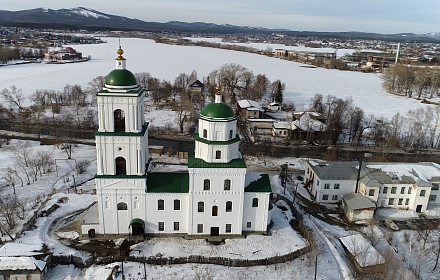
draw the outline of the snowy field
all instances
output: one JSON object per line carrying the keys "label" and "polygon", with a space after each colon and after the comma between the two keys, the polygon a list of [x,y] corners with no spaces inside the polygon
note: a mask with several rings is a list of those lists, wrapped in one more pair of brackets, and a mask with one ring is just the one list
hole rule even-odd
{"label": "snowy field", "polygon": [[[145,271],[148,279],[314,279],[315,259],[316,254],[318,262],[317,279],[355,279],[339,242],[338,238],[358,233],[358,232],[327,224],[310,215],[303,215],[303,222],[316,233],[317,249],[295,260],[275,265],[250,267],[246,268],[196,264],[154,266],[131,262],[124,262],[124,274],[126,280],[143,279]],[[87,207],[97,199],[94,195],[89,194],[94,187],[94,181],[86,181],[92,178],[96,171],[94,160],[96,152],[93,147],[82,145],[74,147],[72,158],[76,160],[91,159],[92,163],[85,173],[77,175],[66,162],[66,153],[55,146],[41,146],[36,141],[28,141],[30,151],[35,152],[44,150],[52,152],[57,161],[58,176],[55,171],[40,177],[29,185],[17,186],[16,191],[19,197],[29,202],[29,207],[36,206],[30,202],[41,195],[48,200],[40,210],[46,210],[56,203],[61,206],[51,214],[37,219],[36,228],[24,234],[14,241],[20,245],[17,250],[28,248],[39,249],[44,243],[56,255],[72,255],[83,258],[88,258],[90,254],[75,250],[63,244],[59,239],[73,239],[79,236],[73,232],[55,232],[56,227],[65,225],[60,222],[79,210]],[[251,235],[244,239],[226,240],[225,245],[209,245],[203,240],[187,240],[180,238],[154,238],[132,247],[131,256],[154,256],[159,253],[166,257],[176,257],[192,255],[213,256],[240,259],[254,259],[286,254],[305,246],[305,242],[287,223],[292,217],[290,212],[274,207],[273,216],[274,226],[271,230],[271,236]],[[421,279],[439,279],[439,269],[432,273],[433,261],[431,250],[424,250],[416,231],[401,231],[395,232],[375,226],[374,230],[379,240],[376,247],[381,254],[392,248],[396,253],[396,258],[400,259],[401,266],[398,271],[405,277],[392,279],[412,279],[412,272],[406,268],[410,266],[418,270]],[[114,263],[104,266],[94,266],[83,269],[59,265],[51,269],[47,279],[92,280],[107,279],[113,268],[121,263]],[[293,158],[247,157],[246,161],[250,170],[258,169],[278,170],[280,165],[288,162],[291,170],[301,175],[304,171],[304,159]],[[22,144],[22,141],[14,140],[0,148],[0,169],[14,165],[13,147]],[[416,218],[413,212],[385,209],[381,209],[378,214],[384,218]],[[274,193],[284,193],[278,175],[272,175],[270,179]],[[173,157],[154,155],[154,158],[162,162],[168,162],[172,171],[176,169],[172,165],[181,161]],[[20,253],[9,244],[0,249],[0,256]],[[293,201],[294,185],[300,182],[294,180],[288,187],[285,193],[286,197]],[[82,195],[73,193],[73,180],[68,180],[75,174],[76,184],[87,182],[78,187],[78,192],[86,192]],[[427,212],[428,217],[440,217],[440,209],[433,209]],[[300,184],[297,190],[303,197],[310,197],[305,188]],[[2,197],[12,193],[12,188],[2,189]],[[155,171],[167,171],[163,165]],[[123,275],[118,274],[114,279],[121,280]],[[32,215],[34,208],[29,208],[28,215]],[[367,226],[364,233],[368,236],[370,230]],[[426,248],[430,248],[434,243],[429,241]],[[433,231],[431,237],[435,237],[438,231]],[[281,200],[277,205],[286,206]],[[55,189],[55,194],[48,197]]]}
{"label": "snowy field", "polygon": [[[218,49],[190,46],[178,46],[162,44],[157,44],[151,40],[131,38],[122,38],[121,43],[124,52],[124,57],[128,59],[127,68],[133,72],[148,72],[155,77],[173,82],[180,73],[190,74],[193,70],[197,71],[200,80],[212,71],[227,63],[234,63],[239,64],[253,71],[254,75],[265,74],[272,81],[279,79],[286,84],[285,100],[294,102],[298,109],[309,106],[310,100],[317,92],[324,96],[333,95],[342,98],[352,98],[355,105],[363,109],[367,115],[373,114],[378,118],[391,118],[396,112],[405,113],[411,109],[415,109],[420,106],[427,106],[414,100],[387,94],[382,87],[382,81],[379,74],[352,72],[330,69],[301,67],[302,64],[249,53]],[[85,87],[94,77],[107,75],[114,67],[114,60],[117,56],[116,52],[119,43],[117,38],[102,38],[109,43],[96,45],[77,45],[71,46],[86,56],[91,55],[91,60],[87,62],[70,64],[31,64],[0,67],[0,89],[9,88],[13,85],[22,90],[24,95],[28,96],[38,89],[62,90],[66,84],[78,84]],[[255,44],[261,49],[265,45]]]}

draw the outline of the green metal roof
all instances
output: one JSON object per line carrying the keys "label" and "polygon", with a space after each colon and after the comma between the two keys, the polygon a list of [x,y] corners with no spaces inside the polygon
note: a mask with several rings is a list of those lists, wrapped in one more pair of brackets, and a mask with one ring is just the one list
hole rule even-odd
{"label": "green metal roof", "polygon": [[244,190],[246,192],[272,192],[272,190],[268,174],[261,174],[261,177],[257,180],[250,183]]}
{"label": "green metal roof", "polygon": [[127,132],[123,131],[113,132],[97,132],[96,131],[95,136],[135,136],[140,137],[144,136],[148,128],[149,123],[147,122],[145,122],[142,128],[141,132],[135,133],[137,132]]}
{"label": "green metal roof", "polygon": [[130,71],[126,69],[116,69],[112,71],[107,75],[105,82],[106,85],[117,86],[130,86],[137,85],[137,82],[135,77],[133,73]]}
{"label": "green metal roof", "polygon": [[147,193],[189,193],[189,174],[185,172],[186,173],[170,172],[154,172],[148,173],[147,182]]}
{"label": "green metal roof", "polygon": [[226,104],[222,103],[210,103],[203,108],[200,114],[201,117],[206,116],[204,117],[213,118],[235,118],[235,116],[234,112],[230,106]]}
{"label": "green metal roof", "polygon": [[199,137],[199,134],[197,133],[194,134],[194,139],[197,141],[207,144],[222,145],[228,145],[232,144],[236,142],[240,142],[240,138],[238,134],[237,133],[236,137],[227,141],[211,141],[204,138]]}
{"label": "green metal roof", "polygon": [[247,167],[245,161],[242,159],[234,159],[227,163],[210,163],[198,158],[196,158],[193,156],[188,158],[188,167],[191,168],[245,168]]}
{"label": "green metal roof", "polygon": [[144,227],[145,227],[145,223],[142,219],[138,218],[134,218],[136,219],[132,219],[130,223],[130,225],[134,223],[138,223],[142,225]]}

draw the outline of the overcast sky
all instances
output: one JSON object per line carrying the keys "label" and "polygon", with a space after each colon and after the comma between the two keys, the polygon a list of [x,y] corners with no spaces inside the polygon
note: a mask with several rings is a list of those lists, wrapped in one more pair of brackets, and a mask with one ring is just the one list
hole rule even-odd
{"label": "overcast sky", "polygon": [[440,32],[440,0],[294,0],[218,0],[214,1],[200,0],[164,0],[160,1],[146,0],[80,0],[70,1],[48,0],[10,0],[2,2],[0,9],[13,11],[43,7],[52,9],[71,8],[80,6],[90,8],[105,13],[148,21],[166,22],[174,20],[178,21],[193,22],[197,21],[246,26],[273,28],[283,28],[301,31],[351,31],[374,32],[387,34],[408,32],[421,33]]}

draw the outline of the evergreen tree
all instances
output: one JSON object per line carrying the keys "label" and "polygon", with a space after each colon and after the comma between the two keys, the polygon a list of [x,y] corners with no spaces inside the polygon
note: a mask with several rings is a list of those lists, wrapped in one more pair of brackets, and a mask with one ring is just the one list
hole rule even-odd
{"label": "evergreen tree", "polygon": [[273,101],[278,103],[281,104],[282,104],[283,100],[283,92],[282,85],[280,80],[278,80],[278,86],[277,84],[276,92],[274,96],[274,100]]}

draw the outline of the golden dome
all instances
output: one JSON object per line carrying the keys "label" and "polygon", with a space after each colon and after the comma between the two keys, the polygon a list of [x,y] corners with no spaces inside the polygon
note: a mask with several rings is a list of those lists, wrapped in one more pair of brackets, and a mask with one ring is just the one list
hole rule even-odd
{"label": "golden dome", "polygon": [[119,56],[118,55],[117,60],[125,60],[125,59],[122,55],[124,52],[121,47],[120,45],[118,51],[117,49],[117,53]]}
{"label": "golden dome", "polygon": [[216,89],[216,93],[217,95],[221,95],[221,91],[222,89],[220,83],[220,81],[217,85]]}

